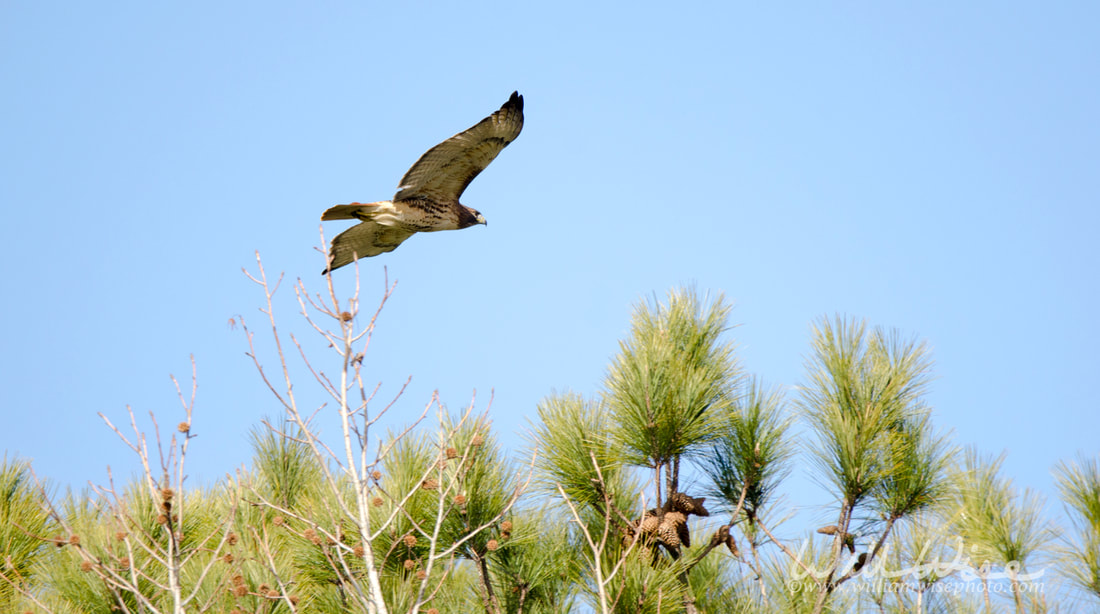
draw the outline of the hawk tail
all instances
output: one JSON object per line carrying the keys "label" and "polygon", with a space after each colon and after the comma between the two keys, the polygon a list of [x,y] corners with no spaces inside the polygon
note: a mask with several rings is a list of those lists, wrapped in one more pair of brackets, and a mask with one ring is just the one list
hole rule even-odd
{"label": "hawk tail", "polygon": [[375,211],[390,203],[384,202],[364,203],[355,202],[348,204],[334,206],[326,210],[321,217],[322,221],[349,219],[354,219],[361,220],[370,219]]}

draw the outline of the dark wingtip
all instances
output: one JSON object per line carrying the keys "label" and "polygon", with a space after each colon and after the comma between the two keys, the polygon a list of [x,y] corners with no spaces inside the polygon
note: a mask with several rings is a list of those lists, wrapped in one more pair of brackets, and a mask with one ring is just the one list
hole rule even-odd
{"label": "dark wingtip", "polygon": [[519,95],[518,91],[514,91],[511,95],[509,99],[502,107],[502,109],[507,108],[514,108],[522,112],[524,103],[523,96]]}

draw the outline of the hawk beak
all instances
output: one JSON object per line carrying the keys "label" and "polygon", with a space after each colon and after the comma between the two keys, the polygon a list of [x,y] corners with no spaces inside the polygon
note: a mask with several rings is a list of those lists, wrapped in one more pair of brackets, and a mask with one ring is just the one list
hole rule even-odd
{"label": "hawk beak", "polygon": [[475,219],[478,224],[485,225],[487,226],[487,222],[483,215],[479,213]]}

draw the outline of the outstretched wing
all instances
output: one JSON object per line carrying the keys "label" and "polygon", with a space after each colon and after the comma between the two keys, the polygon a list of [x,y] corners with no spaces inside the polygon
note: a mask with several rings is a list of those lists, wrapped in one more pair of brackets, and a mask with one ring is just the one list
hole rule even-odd
{"label": "outstretched wing", "polygon": [[330,261],[329,268],[321,272],[324,274],[350,263],[357,258],[365,258],[392,251],[416,231],[393,226],[388,226],[369,221],[365,221],[339,234],[333,239],[330,251]]}
{"label": "outstretched wing", "polygon": [[457,202],[459,197],[472,180],[510,143],[519,135],[523,125],[523,97],[514,91],[510,98],[500,109],[471,128],[452,137],[430,149],[415,163],[403,177],[393,200],[398,201],[421,197],[438,202]]}

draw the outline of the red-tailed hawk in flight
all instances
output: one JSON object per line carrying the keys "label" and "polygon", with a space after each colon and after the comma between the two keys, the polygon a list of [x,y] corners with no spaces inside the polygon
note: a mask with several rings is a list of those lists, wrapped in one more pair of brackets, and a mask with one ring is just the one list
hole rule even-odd
{"label": "red-tailed hawk in flight", "polygon": [[508,101],[498,110],[471,128],[452,137],[428,150],[405,174],[392,201],[367,202],[333,206],[322,214],[321,220],[358,219],[361,223],[337,235],[332,242],[326,274],[359,258],[373,256],[394,250],[413,233],[460,229],[487,222],[481,213],[460,203],[459,198],[471,181],[510,143],[519,135],[523,125],[523,97],[514,91]]}

